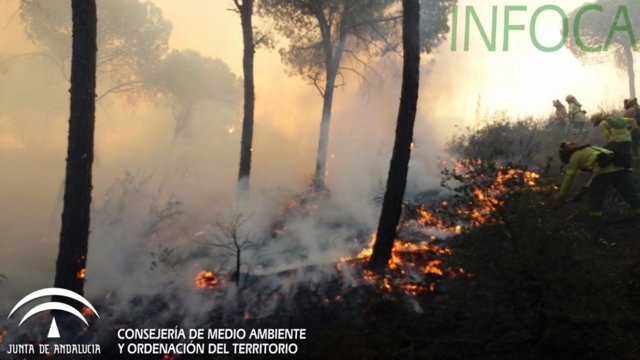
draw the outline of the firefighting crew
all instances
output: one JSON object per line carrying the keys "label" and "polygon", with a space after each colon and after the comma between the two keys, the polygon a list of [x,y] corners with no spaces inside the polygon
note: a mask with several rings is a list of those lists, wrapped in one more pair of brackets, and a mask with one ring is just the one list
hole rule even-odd
{"label": "firefighting crew", "polygon": [[592,177],[579,193],[583,195],[588,189],[588,205],[592,219],[597,223],[603,218],[603,205],[608,186],[612,185],[620,195],[632,208],[635,216],[640,216],[640,197],[636,191],[634,184],[631,170],[613,163],[612,159],[613,151],[602,147],[586,145],[578,145],[574,143],[562,143],[559,152],[560,159],[567,167],[556,202],[555,207],[560,207],[566,200],[572,184],[579,170],[592,173]]}

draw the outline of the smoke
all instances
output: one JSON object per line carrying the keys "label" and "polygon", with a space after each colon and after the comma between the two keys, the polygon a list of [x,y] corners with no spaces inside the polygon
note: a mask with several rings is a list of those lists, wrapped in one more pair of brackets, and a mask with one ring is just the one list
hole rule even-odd
{"label": "smoke", "polygon": [[[229,84],[228,93],[237,98],[230,102],[201,99],[188,112],[188,131],[175,136],[176,116],[168,102],[109,96],[100,101],[97,109],[92,224],[87,270],[87,293],[90,298],[102,298],[109,293],[114,315],[131,310],[128,304],[138,298],[161,298],[168,304],[189,304],[189,310],[228,304],[242,291],[231,284],[214,298],[201,296],[194,288],[194,276],[204,268],[231,275],[235,262],[233,255],[210,245],[234,213],[248,218],[237,233],[252,244],[242,251],[242,272],[257,276],[274,275],[237,307],[258,308],[263,315],[276,307],[258,295],[278,291],[293,294],[296,283],[316,282],[335,273],[332,265],[342,256],[355,254],[367,243],[379,217],[379,199],[384,189],[391,153],[400,92],[400,59],[384,59],[372,64],[383,75],[373,77],[365,92],[357,78],[345,77],[347,85],[336,90],[332,120],[327,181],[332,196],[301,205],[301,211],[284,216],[283,208],[305,190],[314,169],[322,97],[301,78],[287,77],[276,53],[256,52],[256,117],[250,200],[244,204],[236,204],[235,195],[242,117],[240,91]],[[7,62],[0,76],[0,191],[3,200],[0,209],[0,273],[7,275],[0,297],[0,318],[26,292],[51,285],[57,251],[68,112],[68,82],[59,75],[59,69],[44,57],[30,57]],[[553,100],[574,89],[584,89],[575,72],[558,83],[546,80],[533,86],[529,77],[512,77],[523,69],[520,62],[506,64],[515,55],[449,52],[447,42],[433,55],[423,57],[421,91],[408,184],[409,196],[440,186],[438,160],[447,139],[471,123],[479,95],[482,109],[505,108],[546,113]],[[178,1],[155,1],[175,24],[170,46],[174,49],[194,49],[209,57],[222,59],[230,69],[220,71],[220,75],[241,77],[241,33],[237,14],[221,10],[221,2],[203,2],[186,7]],[[0,23],[9,22],[0,32],[3,48],[1,58],[38,50],[24,38],[21,22],[1,18]],[[225,26],[224,31],[205,30],[214,15]],[[274,273],[314,266],[283,280]],[[13,14],[16,3],[0,2],[1,14]],[[280,221],[284,227],[280,236],[271,236]],[[186,314],[184,322],[196,321],[196,314]],[[513,81],[524,83],[514,92]],[[588,92],[585,103],[597,97]],[[194,22],[192,34],[185,21]]]}
{"label": "smoke", "polygon": [[[280,213],[286,204],[305,191],[314,167],[322,99],[315,89],[297,78],[287,78],[276,54],[257,53],[257,105],[250,201],[241,206],[234,203],[242,117],[240,91],[234,84],[221,91],[236,98],[232,101],[212,101],[206,98],[194,103],[188,114],[188,130],[176,136],[176,115],[169,103],[111,95],[99,100],[96,117],[96,154],[93,185],[92,225],[86,276],[86,291],[89,298],[101,298],[110,292],[121,307],[139,296],[172,296],[171,291],[185,293],[185,302],[199,301],[193,287],[195,274],[204,268],[231,274],[234,266],[233,254],[208,246],[232,214],[240,213],[248,219],[238,231],[253,244],[243,251],[242,272],[266,274],[307,266],[333,264],[342,256],[355,254],[367,243],[380,215],[376,198],[382,196],[392,147],[400,90],[399,59],[379,61],[380,73],[366,88],[355,78],[346,77],[347,85],[336,92],[332,122],[328,182],[332,195],[309,204],[309,215],[286,216]],[[42,57],[25,57],[7,63],[0,87],[2,175],[1,229],[0,273],[7,275],[0,301],[0,316],[23,294],[52,284],[59,229],[68,113],[68,81],[61,76],[57,65]],[[438,186],[439,176],[435,169],[436,157],[446,137],[433,125],[440,120],[423,111],[417,122],[409,188],[412,192]],[[2,33],[11,33],[14,40],[4,57],[38,50],[24,37],[21,22],[12,19]],[[329,274],[310,271],[297,276],[301,284]],[[284,233],[272,239],[274,224],[285,218]],[[236,76],[240,76],[238,63],[229,65]],[[220,69],[219,78],[228,78],[228,70]],[[430,99],[428,88],[420,96]],[[425,74],[433,64],[423,66]]]}

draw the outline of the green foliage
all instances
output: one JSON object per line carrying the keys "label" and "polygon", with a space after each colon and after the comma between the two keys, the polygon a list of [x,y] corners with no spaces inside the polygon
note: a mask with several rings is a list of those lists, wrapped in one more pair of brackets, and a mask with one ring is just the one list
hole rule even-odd
{"label": "green foliage", "polygon": [[453,137],[446,145],[447,151],[456,157],[466,159],[476,159],[484,161],[498,161],[504,163],[509,163],[521,164],[527,167],[544,166],[550,154],[554,154],[562,140],[563,134],[541,121],[530,118],[515,120],[502,113],[495,113],[478,129],[470,129]]}
{"label": "green foliage", "polygon": [[[399,2],[391,0],[331,0],[327,1],[307,0],[264,0],[259,3],[258,15],[274,19],[275,30],[289,41],[289,47],[280,49],[282,60],[292,68],[293,73],[307,77],[324,89],[323,76],[330,62],[336,60],[341,63],[342,50],[349,58],[349,65],[345,65],[341,70],[354,70],[359,67],[367,67],[366,63],[369,58],[383,55],[390,52],[399,52],[401,47],[401,8]],[[421,44],[424,50],[429,52],[445,39],[449,29],[447,21],[452,6],[456,0],[421,0]]]}
{"label": "green foliage", "polygon": [[450,29],[448,23],[448,19],[452,6],[456,4],[458,0],[421,0],[420,32],[421,34],[421,46],[424,51],[429,53],[442,42],[445,40]]}

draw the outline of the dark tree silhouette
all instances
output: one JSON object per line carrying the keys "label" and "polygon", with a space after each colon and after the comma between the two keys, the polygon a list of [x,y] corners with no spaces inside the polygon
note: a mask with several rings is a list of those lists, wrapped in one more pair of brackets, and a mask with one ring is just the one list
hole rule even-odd
{"label": "dark tree silhouette", "polygon": [[254,81],[254,59],[255,47],[252,21],[254,0],[233,0],[240,14],[243,37],[243,64],[244,86],[244,106],[239,168],[238,179],[237,197],[242,200],[248,195],[251,165],[253,131],[255,100]]}
{"label": "dark tree silhouette", "polygon": [[97,16],[95,0],[72,0],[72,48],[69,128],[63,212],[59,248],[54,286],[71,290],[79,294],[83,294],[83,289],[87,256],[90,221],[90,210],[92,183],[92,168],[93,158],[96,90]]}
{"label": "dark tree silhouette", "polygon": [[406,185],[417,105],[419,84],[420,46],[420,33],[419,29],[420,15],[420,7],[419,0],[403,0],[403,50],[404,54],[401,96],[394,145],[383,203],[377,231],[376,239],[369,265],[374,270],[382,270],[389,260],[401,213],[401,209]]}

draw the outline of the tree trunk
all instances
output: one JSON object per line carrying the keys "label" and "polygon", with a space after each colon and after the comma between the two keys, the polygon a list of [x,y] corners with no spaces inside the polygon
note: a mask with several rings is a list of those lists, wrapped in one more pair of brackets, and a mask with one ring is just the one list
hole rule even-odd
{"label": "tree trunk", "polygon": [[630,99],[636,98],[635,83],[635,77],[634,64],[633,53],[630,45],[628,46],[624,46],[624,51],[627,62],[627,67],[629,86]]}
{"label": "tree trunk", "polygon": [[252,146],[255,100],[253,67],[255,48],[252,25],[253,4],[254,0],[244,0],[241,5],[237,4],[240,12],[243,35],[243,47],[244,45],[243,58],[244,88],[244,109],[242,135],[241,141],[240,160],[238,179],[237,198],[241,200],[246,198],[248,193],[251,167]]}
{"label": "tree trunk", "polygon": [[396,230],[400,219],[402,203],[405,192],[417,104],[419,85],[420,48],[419,23],[419,0],[403,0],[403,49],[404,53],[402,87],[393,153],[391,159],[387,183],[372,256],[368,266],[375,271],[382,271],[388,262],[396,235]]}
{"label": "tree trunk", "polygon": [[[320,128],[319,140],[316,164],[316,171],[313,183],[316,191],[323,191],[327,188],[325,182],[327,170],[327,162],[331,115],[335,84],[346,40],[347,28],[348,21],[344,20],[348,17],[348,11],[346,5],[343,9],[342,20],[340,26],[337,40],[332,39],[331,28],[320,5],[320,2],[312,1],[312,10],[318,22],[322,36],[322,45],[324,50],[326,79],[323,97],[323,107]],[[337,42],[335,50],[333,46],[336,40]]]}
{"label": "tree trunk", "polygon": [[241,260],[241,248],[238,247],[237,249],[236,256],[236,270],[235,279],[234,279],[237,286],[239,286],[240,282],[240,278]]}
{"label": "tree trunk", "polygon": [[325,183],[327,167],[328,148],[331,117],[331,113],[335,84],[337,73],[337,66],[334,67],[332,64],[327,67],[326,80],[326,87],[323,96],[323,105],[318,148],[316,166],[316,171],[314,181],[314,185],[315,189],[320,191],[325,189]]}
{"label": "tree trunk", "polygon": [[92,183],[92,171],[95,115],[96,75],[96,57],[97,13],[95,0],[72,0],[73,35],[71,74],[71,92],[66,175],[60,239],[54,286],[71,290],[79,294],[83,294],[84,277],[87,255],[90,220],[90,210]]}

